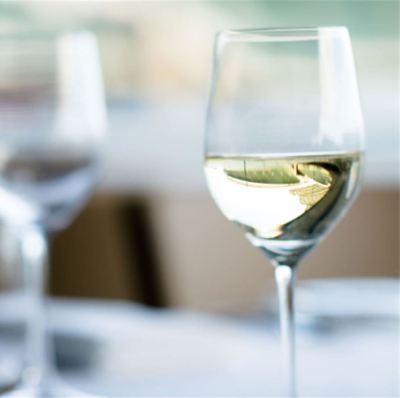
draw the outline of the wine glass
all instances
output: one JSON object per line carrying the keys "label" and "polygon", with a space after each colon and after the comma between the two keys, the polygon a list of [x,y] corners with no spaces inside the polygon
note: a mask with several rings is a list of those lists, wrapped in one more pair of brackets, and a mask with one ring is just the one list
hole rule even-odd
{"label": "wine glass", "polygon": [[205,151],[205,172],[211,195],[224,215],[240,227],[253,245],[261,249],[273,264],[278,292],[284,372],[289,396],[296,396],[294,322],[294,288],[297,266],[302,258],[320,241],[343,215],[358,192],[364,147],[363,124],[350,39],[346,27],[318,27],[309,28],[231,30],[218,33],[215,44],[213,72],[206,124]]}
{"label": "wine glass", "polygon": [[50,356],[51,346],[47,338],[44,304],[44,296],[47,267],[48,239],[57,232],[67,227],[88,199],[92,191],[98,175],[99,161],[106,135],[107,117],[99,57],[96,40],[92,33],[84,31],[59,34],[20,31],[0,34],[0,221],[13,232],[19,241],[28,293],[26,365],[23,370],[20,384],[14,393],[19,396],[56,397],[67,395],[62,388],[55,390],[52,363]]}

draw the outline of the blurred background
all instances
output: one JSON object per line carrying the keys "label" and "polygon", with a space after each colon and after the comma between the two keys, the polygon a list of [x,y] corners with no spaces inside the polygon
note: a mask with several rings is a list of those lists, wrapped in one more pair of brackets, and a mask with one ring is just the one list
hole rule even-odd
{"label": "blurred background", "polygon": [[[220,214],[207,192],[202,166],[202,140],[214,35],[216,31],[227,28],[333,25],[346,25],[352,38],[367,133],[367,149],[365,181],[361,195],[347,216],[315,251],[305,259],[299,273],[299,279],[377,276],[398,277],[399,218],[398,65],[399,37],[398,2],[260,1],[195,1],[75,2],[69,1],[39,2],[0,2],[0,29],[18,26],[45,32],[63,31],[71,29],[91,29],[99,39],[107,95],[110,126],[102,180],[94,197],[69,229],[61,233],[53,242],[50,290],[56,296],[126,299],[156,307],[180,307],[230,313],[250,311],[258,307],[273,288],[272,268],[262,254],[250,246],[241,233]],[[12,242],[2,239],[3,262],[11,261]],[[9,273],[2,278],[12,278],[12,267],[4,267]]]}

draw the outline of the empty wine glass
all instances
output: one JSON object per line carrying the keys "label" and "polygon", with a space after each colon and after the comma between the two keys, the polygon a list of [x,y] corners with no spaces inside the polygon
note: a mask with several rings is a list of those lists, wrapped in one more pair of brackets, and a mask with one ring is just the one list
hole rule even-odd
{"label": "empty wine glass", "polygon": [[207,118],[205,144],[205,171],[210,191],[217,205],[227,218],[239,226],[253,245],[260,248],[268,257],[274,266],[279,299],[283,360],[289,395],[296,396],[294,334],[294,283],[298,263],[327,233],[344,214],[358,191],[364,146],[363,125],[350,39],[346,27],[321,27],[311,28],[232,30],[218,33],[215,45],[214,64]]}
{"label": "empty wine glass", "polygon": [[20,396],[57,397],[65,395],[61,390],[55,391],[51,381],[52,367],[45,323],[44,296],[49,235],[67,227],[88,199],[98,175],[99,159],[106,135],[106,110],[98,51],[95,37],[89,32],[68,32],[58,35],[33,32],[3,33],[0,37],[0,220],[19,238],[29,298],[26,361],[18,391]]}

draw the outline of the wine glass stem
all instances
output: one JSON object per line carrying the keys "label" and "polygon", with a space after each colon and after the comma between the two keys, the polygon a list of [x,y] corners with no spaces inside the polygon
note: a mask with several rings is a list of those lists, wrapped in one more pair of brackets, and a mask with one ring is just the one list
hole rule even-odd
{"label": "wine glass stem", "polygon": [[288,391],[287,392],[289,397],[296,397],[296,378],[295,345],[294,305],[294,289],[296,277],[296,268],[285,265],[279,265],[275,267],[275,278],[277,286],[279,302],[280,322],[281,337],[282,353],[283,369]]}
{"label": "wine glass stem", "polygon": [[22,259],[24,264],[24,271],[26,279],[26,286],[28,302],[27,344],[26,349],[26,365],[23,376],[23,382],[30,385],[34,385],[38,386],[43,384],[49,369],[49,346],[47,336],[45,310],[45,294],[47,274],[48,254],[48,246],[47,239],[44,229],[37,225],[29,225],[19,230],[19,237],[21,244]]}

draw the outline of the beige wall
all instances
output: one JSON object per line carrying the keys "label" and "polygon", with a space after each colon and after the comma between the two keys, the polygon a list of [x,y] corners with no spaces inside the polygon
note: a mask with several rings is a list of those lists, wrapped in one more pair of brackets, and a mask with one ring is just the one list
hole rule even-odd
{"label": "beige wall", "polygon": [[[96,196],[71,227],[55,240],[52,261],[52,291],[59,295],[113,298],[199,309],[232,312],[251,310],[260,305],[266,294],[274,292],[273,269],[264,255],[247,241],[240,230],[223,217],[208,195],[204,193],[196,196],[176,196],[145,198]],[[299,271],[299,278],[390,276],[399,276],[399,193],[395,191],[368,191],[362,193],[347,215],[329,236],[303,262]],[[161,293],[156,290],[161,286]]]}

